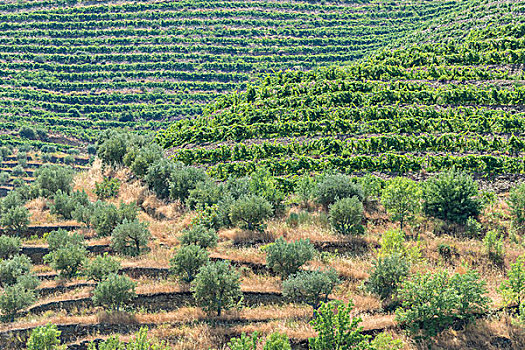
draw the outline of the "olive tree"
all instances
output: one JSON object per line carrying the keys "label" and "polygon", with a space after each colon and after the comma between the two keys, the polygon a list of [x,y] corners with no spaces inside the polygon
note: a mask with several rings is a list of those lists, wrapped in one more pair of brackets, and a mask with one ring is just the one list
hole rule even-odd
{"label": "olive tree", "polygon": [[411,220],[419,210],[420,206],[420,189],[417,183],[414,181],[404,177],[396,177],[388,182],[388,184],[382,192],[381,201],[383,205],[391,217],[393,221],[399,221],[402,230],[405,222]]}
{"label": "olive tree", "polygon": [[65,193],[70,193],[72,189],[73,171],[70,167],[48,164],[46,164],[35,171],[35,186],[40,189],[41,195],[45,197],[49,197],[55,195],[60,190]]}
{"label": "olive tree", "polygon": [[137,296],[135,290],[136,284],[127,276],[123,276],[115,274],[111,274],[104,280],[99,283],[94,290],[92,299],[94,304],[98,306],[102,306],[117,311],[119,311],[122,306],[130,303]]}
{"label": "olive tree", "polygon": [[230,218],[232,222],[248,230],[255,230],[260,229],[262,223],[273,214],[273,210],[272,206],[265,198],[258,196],[252,195],[240,198],[233,203],[230,209]]}
{"label": "olive tree", "polygon": [[312,244],[307,240],[300,240],[288,243],[280,236],[274,243],[269,245],[267,249],[266,263],[269,268],[280,275],[282,280],[284,280],[289,276],[297,272],[302,265],[313,258],[316,251]]}
{"label": "olive tree", "polygon": [[64,346],[60,346],[60,339],[61,331],[58,330],[56,325],[50,324],[46,324],[48,325],[36,327],[31,333],[26,345],[28,350],[60,350],[67,348]]}
{"label": "olive tree", "polygon": [[4,212],[0,218],[0,223],[3,227],[9,231],[18,235],[22,235],[26,231],[28,226],[30,222],[30,215],[29,210],[25,207],[22,206],[18,207],[12,208],[5,212]]}
{"label": "olive tree", "polygon": [[113,250],[124,255],[135,256],[139,255],[143,252],[148,249],[147,245],[151,237],[151,234],[146,225],[138,220],[131,221],[125,220],[114,229],[111,235],[111,246]]}
{"label": "olive tree", "polygon": [[9,259],[16,255],[20,252],[21,248],[21,241],[19,237],[13,237],[5,235],[0,235],[0,259],[4,260]]}
{"label": "olive tree", "polygon": [[314,191],[314,196],[317,202],[322,205],[327,209],[330,205],[343,198],[356,197],[361,201],[364,199],[364,193],[361,185],[353,182],[347,175],[337,174],[335,175],[326,175],[318,182]]}
{"label": "olive tree", "polygon": [[329,215],[329,221],[334,231],[341,234],[350,234],[354,235],[363,234],[365,231],[362,221],[364,216],[364,210],[363,205],[359,199],[355,197],[349,197],[338,200],[330,206]]}
{"label": "olive tree", "polygon": [[105,252],[103,256],[99,255],[84,265],[84,275],[89,279],[98,282],[102,281],[110,275],[115,274],[120,270],[121,265],[119,261]]}
{"label": "olive tree", "polygon": [[59,272],[59,276],[66,279],[70,279],[76,276],[86,260],[87,252],[83,246],[79,245],[74,245],[68,244],[57,249],[44,256],[44,261],[49,264],[55,270]]}
{"label": "olive tree", "polygon": [[197,245],[203,248],[213,248],[217,246],[218,237],[216,231],[213,229],[209,229],[201,225],[194,225],[189,229],[184,231],[180,238],[180,242],[184,245],[188,245],[192,244]]}
{"label": "olive tree", "polygon": [[205,249],[199,246],[191,244],[192,245],[186,245],[181,247],[170,261],[170,272],[177,276],[182,280],[186,282],[192,282],[202,266],[205,266],[209,261],[209,256]]}
{"label": "olive tree", "polygon": [[316,310],[322,301],[328,301],[328,296],[339,282],[337,274],[333,269],[325,271],[320,270],[306,271],[301,271],[291,276],[282,283],[283,296],[289,299],[298,302],[303,302],[311,306]]}

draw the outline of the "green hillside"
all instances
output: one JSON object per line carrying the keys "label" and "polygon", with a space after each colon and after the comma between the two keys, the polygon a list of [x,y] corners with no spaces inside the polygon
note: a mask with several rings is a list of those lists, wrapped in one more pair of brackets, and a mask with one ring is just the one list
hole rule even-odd
{"label": "green hillside", "polygon": [[[177,122],[157,138],[161,144],[172,149],[175,158],[190,164],[207,166],[210,174],[219,178],[249,174],[258,167],[267,167],[276,175],[289,175],[338,169],[348,173],[375,171],[384,173],[433,172],[454,166],[472,172],[490,174],[525,172],[525,165],[521,156],[525,146],[522,136],[525,123],[523,107],[525,100],[524,71],[525,57],[524,22],[525,4],[515,1],[495,9],[486,1],[471,1],[472,6],[452,17],[449,22],[442,22],[405,41],[427,40],[427,44],[409,45],[399,50],[388,50],[346,67],[330,67],[307,72],[282,72],[269,76],[254,88],[249,88],[246,93],[229,94],[210,105],[203,117]],[[473,29],[465,33],[461,29],[469,23]],[[441,36],[448,32],[453,39],[443,40]],[[482,17],[483,12],[493,16]]]}
{"label": "green hillside", "polygon": [[424,1],[297,1],[146,1],[134,2],[37,0],[0,3],[0,143],[19,142],[17,131],[23,125],[31,124],[51,132],[51,141],[64,142],[57,135],[88,141],[94,140],[100,129],[125,126],[134,129],[155,129],[167,127],[170,121],[200,114],[203,105],[222,94],[235,90],[244,90],[248,82],[266,73],[286,69],[305,70],[324,65],[349,63],[417,29],[425,22],[447,13],[456,6],[456,0]]}

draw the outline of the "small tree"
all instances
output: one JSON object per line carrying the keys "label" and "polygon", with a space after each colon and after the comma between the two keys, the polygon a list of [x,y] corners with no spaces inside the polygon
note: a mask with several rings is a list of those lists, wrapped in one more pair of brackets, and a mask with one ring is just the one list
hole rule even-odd
{"label": "small tree", "polygon": [[379,295],[384,300],[388,299],[394,295],[403,279],[408,276],[409,270],[409,265],[405,258],[404,258],[399,254],[394,254],[383,257],[379,257],[376,261],[373,262],[373,268],[367,281],[366,288],[369,292]]}
{"label": "small tree", "polygon": [[7,320],[13,322],[18,312],[28,307],[34,303],[36,299],[34,292],[25,288],[22,285],[16,284],[4,288],[4,292],[0,296],[0,312],[2,313],[2,317]]}
{"label": "small tree", "polygon": [[473,319],[475,313],[482,313],[486,311],[489,300],[486,296],[485,282],[479,279],[477,272],[472,271],[462,274],[457,273],[451,276],[445,271],[422,274],[417,274],[405,281],[399,292],[399,297],[402,302],[402,306],[396,310],[396,319],[400,325],[415,334],[422,333],[426,336],[434,336],[443,330],[451,326],[456,319],[469,321]]}
{"label": "small tree", "polygon": [[171,175],[175,170],[175,163],[167,158],[162,158],[157,161],[151,164],[148,169],[145,178],[144,178],[150,189],[151,189],[156,193],[158,197],[165,199],[169,198],[170,190],[170,181]]}
{"label": "small tree", "polygon": [[207,175],[203,169],[187,166],[179,162],[178,161],[175,165],[174,171],[170,175],[170,198],[175,200],[179,200],[183,203],[187,199],[191,190],[195,189],[197,184],[205,181],[209,180]]}
{"label": "small tree", "polygon": [[311,271],[301,271],[291,276],[282,283],[283,296],[289,299],[298,302],[303,302],[311,306],[316,310],[322,301],[328,301],[328,296],[339,282],[337,274],[333,269],[326,271],[317,270]]}
{"label": "small tree", "polygon": [[266,337],[265,343],[263,347],[263,350],[292,350],[288,336],[285,334],[277,333],[279,332],[275,332]]}
{"label": "small tree", "polygon": [[0,220],[0,224],[7,230],[20,236],[22,233],[26,231],[28,226],[30,222],[29,220],[30,214],[28,209],[22,206],[19,207],[11,208],[1,216]]}
{"label": "small tree", "polygon": [[415,214],[419,211],[420,205],[419,201],[420,197],[420,190],[418,185],[415,181],[402,177],[396,177],[390,181],[383,191],[381,199],[382,204],[390,215],[393,221],[399,221],[401,229],[403,229],[404,223],[409,220],[412,220]]}
{"label": "small tree", "polygon": [[314,317],[311,323],[318,334],[316,337],[309,339],[309,349],[315,350],[346,349],[369,349],[369,342],[370,336],[362,334],[364,328],[358,325],[363,321],[360,317],[354,318],[350,317],[350,313],[354,305],[351,300],[346,306],[341,301],[322,302],[318,310],[314,311]]}
{"label": "small tree", "polygon": [[28,126],[22,126],[20,130],[19,129],[19,134],[21,137],[33,140],[37,139],[37,134],[34,128],[32,128]]}
{"label": "small tree", "polygon": [[170,261],[170,272],[177,276],[182,280],[186,282],[192,282],[202,266],[205,266],[209,261],[209,256],[205,249],[199,246],[191,244],[192,245],[183,246],[179,249],[174,257]]}
{"label": "small tree", "polygon": [[503,236],[496,231],[492,230],[488,231],[483,239],[483,244],[486,253],[491,260],[496,263],[500,263],[503,262],[504,256],[504,247]]}
{"label": "small tree", "polygon": [[115,274],[120,270],[121,265],[119,261],[105,252],[103,256],[98,256],[86,264],[85,263],[84,273],[88,279],[98,282],[100,282],[105,279],[110,275]]}
{"label": "small tree", "polygon": [[288,243],[280,236],[274,243],[268,246],[267,251],[266,263],[269,268],[280,275],[282,280],[284,280],[289,276],[297,272],[302,265],[313,258],[315,253],[315,249],[309,240],[300,240]]}
{"label": "small tree", "polygon": [[475,217],[479,215],[481,208],[481,202],[478,197],[478,190],[477,185],[473,179],[468,175],[452,170],[442,173],[427,180],[423,188],[423,210],[426,215],[454,223],[464,224],[469,217]]}
{"label": "small tree", "polygon": [[344,198],[357,197],[361,202],[364,198],[364,193],[361,185],[356,183],[352,182],[351,178],[345,175],[338,174],[336,175],[325,175],[317,184],[314,194],[317,202],[323,205],[326,210],[329,206],[338,200]]}
{"label": "small tree", "polygon": [[95,188],[94,192],[98,199],[102,200],[116,197],[118,195],[120,187],[120,181],[115,178],[110,178],[104,177],[103,182],[95,182]]}
{"label": "small tree", "polygon": [[10,286],[16,284],[22,276],[30,274],[32,267],[31,261],[29,259],[26,255],[17,255],[12,258],[8,260],[0,260],[0,285],[3,287]]}
{"label": "small tree", "polygon": [[82,246],[84,243],[84,237],[76,232],[71,234],[67,231],[63,229],[60,229],[55,231],[51,231],[47,236],[46,241],[47,239],[48,247],[49,251],[54,251],[61,248],[65,247],[69,245],[78,246]]}
{"label": "small tree", "polygon": [[215,310],[220,317],[223,309],[226,310],[232,307],[241,299],[242,295],[240,288],[240,274],[231,266],[229,262],[221,261],[216,262],[212,262],[202,267],[193,282],[191,287],[195,300],[208,312]]}
{"label": "small tree", "polygon": [[66,279],[70,279],[76,276],[78,272],[85,262],[87,253],[86,249],[82,246],[78,245],[67,245],[50,252],[50,253],[44,256],[44,261],[50,264],[53,269],[59,272],[59,276]]}
{"label": "small tree", "polygon": [[154,143],[140,149],[137,153],[133,160],[129,165],[132,172],[139,177],[142,178],[146,175],[151,164],[153,164],[158,161],[163,157],[163,150],[158,144]]}
{"label": "small tree", "polygon": [[93,303],[98,306],[106,307],[116,311],[120,310],[121,306],[128,304],[136,297],[135,288],[135,283],[127,276],[122,276],[115,274],[111,274],[104,280],[97,285],[93,293]]}
{"label": "small tree", "polygon": [[121,342],[118,336],[113,336],[104,341],[99,343],[91,342],[88,346],[88,350],[140,350],[170,350],[170,347],[163,342],[159,342],[154,340],[150,340],[148,334],[148,327],[142,327],[133,339],[129,340],[126,342]]}
{"label": "small tree", "polygon": [[218,184],[214,181],[210,179],[200,182],[195,185],[195,188],[190,190],[188,197],[186,201],[186,205],[192,210],[205,208],[210,207],[218,203],[224,195],[224,186]]}
{"label": "small tree", "polygon": [[362,224],[364,209],[362,204],[356,196],[339,200],[330,206],[329,216],[330,224],[335,231],[342,234],[351,234],[355,235],[364,233],[364,228]]}
{"label": "small tree", "polygon": [[44,326],[37,327],[32,331],[30,337],[27,342],[27,350],[58,350],[65,349],[65,346],[60,346],[60,339],[61,331],[58,330],[56,325],[48,324]]}
{"label": "small tree", "polygon": [[264,220],[270,217],[273,211],[271,204],[267,200],[262,197],[250,195],[250,196],[243,197],[235,201],[230,208],[230,218],[234,224],[240,225],[249,230],[255,230],[259,229]]}
{"label": "small tree", "polygon": [[189,229],[183,232],[183,233],[180,237],[180,242],[184,245],[188,245],[192,244],[197,245],[203,248],[213,248],[217,246],[218,237],[214,229],[209,229],[201,225],[194,225]]}
{"label": "small tree", "polygon": [[259,332],[255,332],[249,335],[243,332],[240,337],[236,338],[231,338],[227,345],[227,349],[232,350],[257,350],[258,345],[260,342]]}
{"label": "small tree", "polygon": [[513,188],[510,192],[507,202],[511,210],[512,220],[516,227],[521,228],[525,222],[525,183],[522,183]]}
{"label": "small tree", "polygon": [[16,255],[20,252],[21,248],[21,241],[19,237],[12,237],[5,235],[0,235],[0,259],[4,260],[9,259]]}
{"label": "small tree", "polygon": [[124,219],[123,223],[117,226],[113,231],[111,238],[111,246],[113,250],[124,255],[137,256],[147,249],[147,245],[151,237],[151,234],[144,223],[142,223],[137,220],[131,221]]}
{"label": "small tree", "polygon": [[110,165],[113,167],[119,166],[123,164],[123,159],[126,154],[128,149],[129,139],[125,133],[114,133],[108,137],[99,144],[97,148],[97,154],[104,164]]}
{"label": "small tree", "polygon": [[515,263],[511,264],[510,269],[508,272],[508,279],[502,282],[499,289],[501,294],[503,295],[507,302],[514,302],[518,304],[518,305],[522,305],[525,297],[525,255],[521,255],[523,256],[518,257]]}
{"label": "small tree", "polygon": [[47,164],[35,171],[35,186],[40,189],[42,196],[49,197],[55,195],[60,190],[65,193],[70,193],[72,189],[73,174],[73,170],[69,167]]}

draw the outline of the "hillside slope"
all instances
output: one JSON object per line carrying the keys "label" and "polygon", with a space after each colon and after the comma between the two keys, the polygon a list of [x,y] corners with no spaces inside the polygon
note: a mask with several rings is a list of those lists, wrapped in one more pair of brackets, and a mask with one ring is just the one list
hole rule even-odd
{"label": "hillside slope", "polygon": [[289,68],[304,70],[324,65],[349,63],[419,28],[424,22],[447,13],[456,6],[457,0],[424,1],[420,0],[394,2],[385,0],[312,2],[308,1],[165,1],[143,1],[137,2],[36,0],[24,2],[10,2],[0,5],[0,108],[0,141],[7,142],[18,136],[16,132],[22,125],[31,124],[71,138],[92,141],[100,129],[124,126],[136,129],[156,129],[167,126],[168,121],[199,114],[203,105],[226,92],[245,89],[246,83],[265,73]]}
{"label": "hillside slope", "polygon": [[[174,123],[167,132],[158,135],[157,140],[166,147],[171,147],[175,158],[190,164],[207,166],[211,174],[220,178],[248,174],[258,167],[268,167],[275,175],[293,175],[305,172],[319,172],[335,168],[347,173],[374,171],[387,173],[432,172],[453,166],[473,172],[486,174],[524,173],[525,167],[520,153],[525,150],[525,144],[521,138],[524,122],[525,87],[524,83],[525,45],[524,4],[514,1],[499,9],[507,15],[495,15],[482,26],[472,25],[473,29],[459,38],[442,41],[440,29],[427,36],[428,44],[410,45],[398,50],[388,50],[346,67],[323,68],[309,72],[283,72],[267,77],[258,86],[243,93],[225,96],[209,106],[203,117]],[[441,25],[452,34],[458,31],[458,22]],[[475,1],[470,3],[486,3],[486,13],[492,12],[490,2]],[[467,18],[472,13],[468,10],[463,13]]]}

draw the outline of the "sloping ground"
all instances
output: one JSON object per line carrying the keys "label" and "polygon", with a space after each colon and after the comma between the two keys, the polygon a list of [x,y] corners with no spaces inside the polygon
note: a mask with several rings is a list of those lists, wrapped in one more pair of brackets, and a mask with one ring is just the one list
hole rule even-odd
{"label": "sloping ground", "polygon": [[306,70],[324,65],[349,63],[420,27],[424,22],[447,13],[456,6],[457,0],[424,1],[420,0],[394,2],[385,0],[312,2],[308,1],[153,1],[130,2],[102,1],[83,2],[49,0],[45,1],[10,2],[0,5],[0,111],[1,131],[15,131],[28,122],[80,140],[91,140],[100,129],[121,126],[149,129],[167,127],[167,121],[199,114],[204,104],[226,92],[245,89],[247,82],[266,73],[284,69]]}
{"label": "sloping ground", "polygon": [[[371,171],[386,173],[434,172],[454,166],[471,172],[484,174],[523,173],[525,168],[521,154],[525,149],[523,139],[525,90],[524,83],[525,47],[524,35],[525,3],[509,0],[501,9],[506,15],[499,15],[490,2],[477,6],[477,17],[473,17],[472,30],[458,39],[409,46],[396,50],[388,50],[346,67],[323,68],[308,72],[282,72],[266,78],[257,86],[244,93],[230,94],[210,105],[202,117],[175,122],[166,132],[157,136],[158,143],[171,150],[175,158],[190,164],[207,166],[211,175],[224,179],[231,175],[241,176],[252,172],[257,167],[267,167],[275,175],[293,175],[309,172],[320,172],[335,168],[348,173]],[[454,34],[463,28],[458,24],[469,19],[472,11],[458,12],[457,22],[442,24],[443,30]],[[484,28],[478,27],[478,19],[491,12]],[[441,30],[435,30],[436,40],[440,40]]]}

